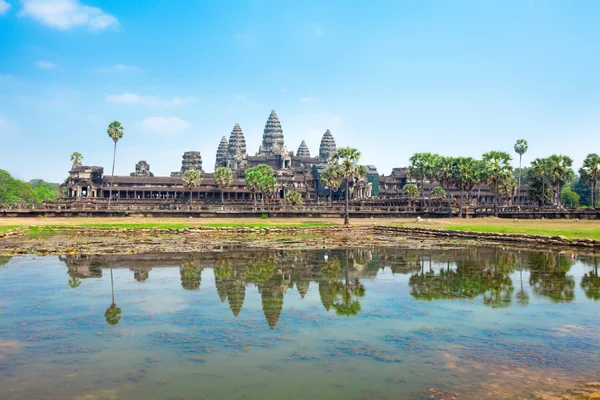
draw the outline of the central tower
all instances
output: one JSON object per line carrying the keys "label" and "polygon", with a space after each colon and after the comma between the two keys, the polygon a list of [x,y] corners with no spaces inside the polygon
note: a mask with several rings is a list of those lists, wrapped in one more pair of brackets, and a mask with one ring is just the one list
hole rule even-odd
{"label": "central tower", "polygon": [[277,155],[288,152],[284,144],[284,137],[280,122],[274,110],[273,109],[266,123],[264,130],[262,144],[259,149],[258,155]]}

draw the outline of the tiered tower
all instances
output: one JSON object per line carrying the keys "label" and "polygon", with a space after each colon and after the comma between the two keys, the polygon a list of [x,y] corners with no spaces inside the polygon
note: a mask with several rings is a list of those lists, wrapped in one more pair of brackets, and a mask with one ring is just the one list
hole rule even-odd
{"label": "tiered tower", "polygon": [[244,168],[247,158],[246,148],[246,144],[244,136],[239,124],[236,123],[231,133],[227,149],[227,166],[234,171]]}
{"label": "tiered tower", "polygon": [[319,158],[323,161],[328,161],[330,156],[336,152],[336,144],[333,136],[329,129],[327,129],[322,138],[320,145],[319,154]]}
{"label": "tiered tower", "polygon": [[297,157],[306,158],[310,158],[310,152],[304,140],[303,139],[299,147],[296,155]]}
{"label": "tiered tower", "polygon": [[137,163],[135,167],[135,172],[130,173],[130,176],[145,177],[154,177],[154,174],[150,171],[150,167],[148,163],[146,161],[142,160]]}
{"label": "tiered tower", "polygon": [[199,170],[197,171],[202,171],[202,162],[201,153],[198,151],[188,151],[183,153],[182,159],[181,174],[185,173],[185,171],[192,169]]}
{"label": "tiered tower", "polygon": [[284,137],[280,122],[274,110],[273,109],[266,123],[264,131],[262,144],[259,149],[259,155],[266,155],[281,154],[287,151],[284,144]]}
{"label": "tiered tower", "polygon": [[225,136],[224,135],[221,139],[216,155],[215,171],[218,167],[223,167],[227,166],[227,158],[228,142]]}

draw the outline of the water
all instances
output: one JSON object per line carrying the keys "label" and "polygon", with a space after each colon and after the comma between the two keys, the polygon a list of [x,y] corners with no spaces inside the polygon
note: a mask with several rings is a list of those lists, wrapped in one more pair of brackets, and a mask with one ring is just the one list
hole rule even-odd
{"label": "water", "polygon": [[594,258],[551,252],[529,252],[476,247],[446,250],[383,249],[285,252],[230,249],[212,253],[105,256],[19,257],[0,259],[0,397],[10,399],[285,399],[523,398],[527,394],[560,389],[595,376],[600,355],[600,279]]}

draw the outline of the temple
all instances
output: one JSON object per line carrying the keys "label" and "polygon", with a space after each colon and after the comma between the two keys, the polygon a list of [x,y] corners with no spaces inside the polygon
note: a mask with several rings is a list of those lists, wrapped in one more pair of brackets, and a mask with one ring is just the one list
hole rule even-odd
{"label": "temple", "polygon": [[[183,154],[180,168],[168,177],[158,177],[151,172],[149,163],[142,160],[135,165],[135,171],[128,176],[112,176],[104,174],[104,168],[97,166],[75,166],[69,173],[69,177],[63,185],[67,198],[75,200],[87,198],[107,199],[112,195],[116,199],[169,199],[185,201],[190,199],[219,202],[223,191],[225,201],[248,201],[252,199],[252,192],[246,185],[244,177],[247,169],[264,163],[273,168],[277,183],[277,189],[273,197],[275,201],[282,199],[289,190],[299,191],[305,201],[318,201],[330,197],[330,191],[321,180],[321,173],[326,169],[330,157],[337,149],[333,133],[327,128],[322,136],[316,156],[312,157],[306,141],[302,140],[295,154],[286,147],[283,127],[274,109],[268,117],[262,135],[262,141],[257,152],[253,155],[248,154],[244,132],[237,122],[228,137],[222,136],[215,152],[215,168],[228,167],[233,171],[233,182],[225,189],[217,188],[212,173],[204,173],[202,157],[200,151],[187,151]],[[400,196],[404,185],[411,181],[407,168],[394,168],[389,176],[380,175],[375,165],[365,165],[366,176],[354,184],[349,194],[352,199],[364,200],[374,198],[392,199]],[[181,176],[189,169],[203,170],[202,184],[192,191],[184,187]],[[336,200],[344,197],[344,184],[342,188],[331,194]],[[484,189],[484,201],[493,194]],[[425,184],[424,191],[430,191],[435,185]]]}

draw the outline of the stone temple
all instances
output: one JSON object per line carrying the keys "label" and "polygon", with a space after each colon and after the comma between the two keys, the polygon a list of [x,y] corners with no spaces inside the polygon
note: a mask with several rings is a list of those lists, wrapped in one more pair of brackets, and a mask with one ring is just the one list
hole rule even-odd
{"label": "stone temple", "polygon": [[[222,136],[215,153],[215,168],[228,167],[233,171],[234,181],[224,192],[225,199],[229,201],[249,201],[253,193],[246,186],[244,178],[246,169],[261,164],[267,164],[273,168],[278,184],[275,200],[282,198],[288,190],[293,190],[301,193],[304,199],[309,201],[327,197],[330,193],[320,180],[320,174],[327,166],[329,158],[336,150],[336,142],[331,131],[326,129],[321,139],[317,157],[312,157],[306,141],[302,140],[295,154],[286,147],[283,127],[274,109],[268,117],[262,135],[262,141],[255,155],[248,154],[244,133],[239,123],[234,125],[229,137]],[[171,173],[170,177],[155,177],[146,161],[141,161],[136,164],[135,171],[128,176],[106,176],[102,167],[85,166],[73,168],[66,183],[68,198],[108,198],[112,188],[113,197],[120,199],[178,199],[182,200],[189,199],[190,191],[184,187],[181,177],[186,170],[193,169],[203,171],[203,160],[199,151],[186,151],[182,157],[180,169]],[[386,177],[380,176],[373,165],[366,166],[367,177],[359,181],[351,193],[354,198],[368,198],[378,195],[383,188],[383,192],[396,193],[406,180],[407,173]],[[209,201],[220,201],[222,191],[215,184],[212,173],[204,173],[200,187],[193,191],[193,198]],[[336,191],[336,197],[343,196],[343,189]]]}

